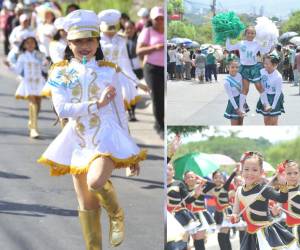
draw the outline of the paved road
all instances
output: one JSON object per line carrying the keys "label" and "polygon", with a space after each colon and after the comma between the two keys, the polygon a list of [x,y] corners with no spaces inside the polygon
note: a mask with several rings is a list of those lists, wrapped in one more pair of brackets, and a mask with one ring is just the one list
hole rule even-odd
{"label": "paved road", "polygon": [[[219,82],[200,84],[195,81],[168,81],[167,86],[167,125],[230,125],[230,121],[223,117],[224,112],[227,104],[228,99],[223,86],[223,80],[225,75],[218,75],[219,79]],[[300,104],[299,87],[292,87],[292,84],[285,82],[283,85],[283,92],[285,96],[285,102],[284,104],[286,112],[279,119],[279,125],[300,125],[300,115],[299,117]],[[263,117],[255,112],[256,105],[258,98],[258,93],[253,84],[251,85],[247,101],[251,109],[244,121],[244,125],[263,125]]]}
{"label": "paved road", "polygon": [[[0,226],[0,249],[11,250],[83,250],[84,246],[77,216],[77,203],[70,176],[56,177],[50,177],[48,169],[36,163],[37,159],[59,132],[58,126],[53,127],[54,118],[49,101],[43,101],[39,124],[41,139],[33,140],[28,137],[27,126],[27,102],[14,100],[14,94],[17,84],[16,77],[5,68],[1,62],[0,69]],[[119,199],[125,210],[126,216],[126,240],[117,250],[158,250],[163,249],[163,165],[163,143],[153,130],[153,117],[149,98],[145,97],[143,103],[137,111],[139,122],[130,124],[132,134],[141,147],[148,149],[149,157],[142,165],[142,170],[139,177],[127,178],[124,170],[115,171],[112,180],[119,194]],[[105,211],[102,215],[103,235],[103,249],[113,249],[108,246],[108,221]]]}

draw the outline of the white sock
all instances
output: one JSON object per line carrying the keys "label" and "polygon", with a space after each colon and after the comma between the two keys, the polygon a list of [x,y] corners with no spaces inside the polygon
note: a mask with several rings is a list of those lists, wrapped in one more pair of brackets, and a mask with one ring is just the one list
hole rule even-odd
{"label": "white sock", "polygon": [[244,105],[246,102],[246,98],[247,96],[243,94],[240,94],[239,105],[240,110],[243,112],[246,111],[244,109]]}

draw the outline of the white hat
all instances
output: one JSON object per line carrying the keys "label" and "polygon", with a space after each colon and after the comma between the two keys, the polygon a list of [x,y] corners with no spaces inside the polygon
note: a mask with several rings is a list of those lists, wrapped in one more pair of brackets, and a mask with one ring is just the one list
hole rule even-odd
{"label": "white hat", "polygon": [[98,13],[98,16],[100,24],[100,30],[103,32],[111,31],[115,31],[115,27],[114,29],[110,29],[110,26],[115,26],[118,24],[121,17],[121,12],[115,9],[108,9]]}
{"label": "white hat", "polygon": [[55,17],[56,18],[61,16],[61,13],[59,9],[51,2],[48,2],[36,7],[36,11],[43,22],[45,19],[45,14],[48,12],[52,12]]}
{"label": "white hat", "polygon": [[26,20],[30,20],[30,16],[27,14],[23,14],[21,15],[20,15],[19,19],[20,23],[22,23]]}
{"label": "white hat", "polygon": [[153,20],[160,16],[164,17],[162,16],[164,16],[164,11],[163,7],[156,6],[152,8],[150,12],[150,18]]}
{"label": "white hat", "polygon": [[208,54],[213,53],[214,53],[215,50],[213,48],[209,48],[207,52]]}
{"label": "white hat", "polygon": [[145,17],[149,16],[149,10],[146,8],[142,8],[138,10],[140,11],[137,12],[137,16],[141,17]]}
{"label": "white hat", "polygon": [[99,27],[99,21],[97,16],[93,11],[80,9],[72,12],[67,15],[64,19],[64,24],[63,26],[65,31],[68,33],[67,38],[69,40],[70,40],[93,37],[98,37],[100,36]]}
{"label": "white hat", "polygon": [[36,40],[36,33],[32,30],[27,30],[25,31],[21,34],[19,38],[22,43],[23,41],[29,38],[35,38]]}
{"label": "white hat", "polygon": [[64,29],[64,17],[60,17],[56,19],[54,23],[54,25],[58,31],[59,30]]}

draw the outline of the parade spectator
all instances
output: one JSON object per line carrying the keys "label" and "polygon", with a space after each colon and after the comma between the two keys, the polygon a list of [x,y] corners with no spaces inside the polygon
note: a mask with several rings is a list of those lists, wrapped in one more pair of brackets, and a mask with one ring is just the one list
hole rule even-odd
{"label": "parade spectator", "polygon": [[145,26],[146,26],[150,19],[149,16],[149,10],[146,8],[141,8],[137,13],[137,17],[138,15],[141,19],[137,21],[135,25],[136,25],[136,29],[139,34]]}
{"label": "parade spectator", "polygon": [[4,42],[3,40],[4,46],[4,53],[6,56],[9,52],[9,37],[11,30],[11,26],[9,22],[9,21],[13,16],[13,12],[11,11],[13,6],[10,2],[5,2],[5,4],[4,4],[0,14],[0,29],[2,30],[4,37]]}
{"label": "parade spectator", "polygon": [[76,4],[72,3],[73,4],[69,4],[66,9],[66,15],[67,15],[72,12],[76,10],[80,9],[80,6]]}
{"label": "parade spectator", "polygon": [[216,58],[214,54],[214,50],[213,48],[209,48],[208,51],[208,53],[206,57],[207,73],[207,81],[212,82],[212,73],[214,76],[215,82],[217,82],[217,67]]}
{"label": "parade spectator", "polygon": [[296,73],[295,78],[295,84],[299,84],[300,70],[300,46],[298,46],[296,52],[296,54],[294,64],[294,72]]}
{"label": "parade spectator", "polygon": [[191,72],[192,62],[190,57],[190,53],[185,47],[183,50],[183,61],[184,65],[185,79],[187,80],[191,80]]}
{"label": "parade spectator", "polygon": [[176,71],[176,79],[178,80],[182,80],[183,78],[183,58],[182,49],[180,48],[178,48],[176,53],[175,55]]}
{"label": "parade spectator", "polygon": [[195,75],[197,79],[198,79],[200,83],[204,83],[205,67],[206,60],[206,56],[203,54],[202,54],[200,49],[199,48],[196,52],[195,59]]}
{"label": "parade spectator", "polygon": [[140,59],[137,55],[136,52],[137,41],[138,37],[136,32],[135,23],[132,21],[127,21],[125,24],[125,34],[127,38],[126,44],[128,55],[133,71],[139,80],[143,78],[143,71]]}
{"label": "parade spectator", "polygon": [[170,49],[168,50],[169,62],[169,70],[168,72],[171,80],[174,80],[175,79],[175,75],[176,59],[176,51],[174,46],[170,46]]}
{"label": "parade spectator", "polygon": [[144,75],[147,83],[151,89],[151,94],[153,102],[153,110],[156,121],[156,125],[155,127],[159,133],[163,136],[164,126],[164,11],[162,7],[155,6],[151,10],[150,15],[152,26],[144,29],[140,34],[138,39],[137,52],[138,55],[145,56]]}
{"label": "parade spectator", "polygon": [[125,23],[128,21],[130,21],[130,16],[129,18],[128,14],[124,13],[121,13],[120,22],[119,20],[120,25],[120,29],[118,33],[124,36],[125,36]]}
{"label": "parade spectator", "polygon": [[290,48],[291,53],[290,62],[293,74],[293,86],[298,86],[298,82],[299,80],[297,75],[297,71],[295,69],[295,59],[297,46],[293,46],[293,44]]}

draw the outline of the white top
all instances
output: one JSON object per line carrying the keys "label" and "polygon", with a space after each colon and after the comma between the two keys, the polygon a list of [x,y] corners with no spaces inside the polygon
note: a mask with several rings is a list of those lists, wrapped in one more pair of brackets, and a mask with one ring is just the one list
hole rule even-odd
{"label": "white top", "polygon": [[242,77],[240,73],[237,73],[236,76],[227,75],[225,78],[224,87],[230,101],[234,108],[234,109],[238,109],[239,108],[237,103],[235,102],[234,97],[239,96],[242,88]]}
{"label": "white top", "polygon": [[129,81],[132,82],[136,87],[136,82],[139,82],[138,78],[137,78],[132,69],[131,63],[128,55],[126,43],[126,39],[117,34],[116,34],[112,37],[110,37],[104,34],[101,34],[100,44],[106,61],[110,61],[118,65],[126,75],[128,75],[130,78],[136,80],[134,81]]}
{"label": "white top", "polygon": [[183,61],[183,54],[179,52],[176,52],[176,56],[175,54],[176,58],[175,56],[176,61],[175,59],[176,65],[182,65],[183,63],[182,59]]}
{"label": "white top", "polygon": [[[114,68],[106,66],[100,67],[94,59],[90,60],[84,65],[77,60],[73,58],[70,63],[63,67],[57,67],[53,69],[48,80],[48,84],[51,85],[52,100],[56,111],[59,117],[64,118],[70,118],[71,123],[82,124],[87,128],[92,128],[91,124],[93,116],[95,115],[103,121],[112,119],[118,122],[123,129],[128,133],[128,126],[119,80],[119,73],[116,73]],[[100,99],[102,91],[109,85],[116,87],[116,96],[114,99],[114,103],[112,102],[102,108],[98,109],[95,101]]]}
{"label": "white top", "polygon": [[282,76],[279,72],[278,70],[274,70],[270,75],[265,69],[261,69],[260,71],[262,78],[262,83],[265,90],[267,94],[275,94],[274,100],[272,105],[272,109],[275,109],[276,106],[279,98],[282,92]]}
{"label": "white top", "polygon": [[230,39],[228,38],[227,37],[226,44],[226,49],[230,51],[235,50],[239,50],[240,56],[240,61],[242,65],[253,65],[257,64],[256,54],[260,51],[261,54],[265,54],[269,52],[271,48],[271,44],[267,47],[262,47],[259,43],[255,41],[251,41],[243,40],[233,45],[230,43]]}
{"label": "white top", "polygon": [[51,41],[49,47],[49,54],[51,59],[53,63],[56,63],[61,61],[64,60],[65,51],[67,44],[65,40],[61,39],[58,41]]}
{"label": "white top", "polygon": [[30,52],[27,51],[19,55],[16,65],[14,65],[11,67],[17,75],[22,75],[24,83],[25,82],[27,82],[31,84],[35,82],[36,84],[43,83],[45,81],[43,76],[42,75],[42,71],[47,73],[47,67],[45,59],[45,55],[40,52],[36,51]]}
{"label": "white top", "polygon": [[54,24],[43,24],[39,26],[37,30],[37,37],[40,44],[40,50],[47,56],[49,56],[49,45],[51,41],[52,41],[54,36],[57,31],[56,26],[55,28]]}
{"label": "white top", "polygon": [[170,49],[172,50],[168,50],[168,54],[170,58],[170,62],[176,62],[176,50],[174,49]]}

